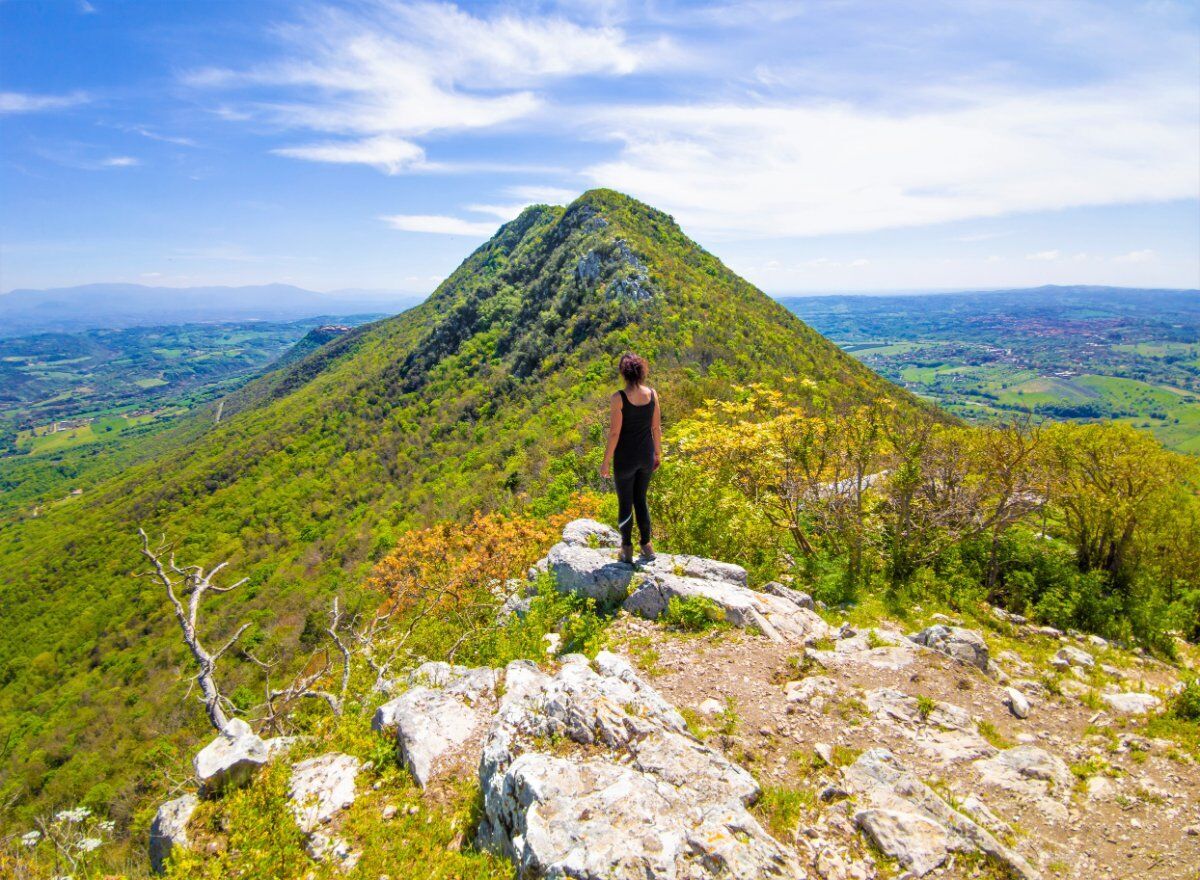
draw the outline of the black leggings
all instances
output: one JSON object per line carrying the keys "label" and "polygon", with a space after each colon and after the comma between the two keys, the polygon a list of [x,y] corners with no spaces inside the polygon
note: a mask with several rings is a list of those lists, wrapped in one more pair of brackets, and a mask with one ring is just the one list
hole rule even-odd
{"label": "black leggings", "polygon": [[651,541],[651,522],[646,498],[647,492],[653,470],[651,466],[643,465],[632,470],[615,474],[615,483],[618,499],[618,516],[623,545],[631,545],[634,515],[636,515],[637,524],[643,546]]}

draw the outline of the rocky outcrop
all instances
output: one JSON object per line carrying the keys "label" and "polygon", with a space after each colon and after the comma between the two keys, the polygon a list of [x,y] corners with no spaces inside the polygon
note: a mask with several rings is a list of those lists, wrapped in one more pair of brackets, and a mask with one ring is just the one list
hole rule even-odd
{"label": "rocky outcrop", "polygon": [[895,689],[883,688],[868,692],[865,703],[877,718],[911,740],[928,755],[941,764],[954,764],[994,755],[998,751],[979,734],[969,714],[958,706],[938,701],[924,702]]}
{"label": "rocky outcrop", "polygon": [[748,589],[746,571],[739,566],[694,556],[663,554],[651,561],[635,565],[618,562],[613,550],[597,545],[603,537],[603,525],[587,520],[571,522],[564,530],[564,540],[550,549],[545,566],[554,576],[559,590],[591,598],[609,607],[619,604],[627,611],[653,620],[663,614],[672,599],[705,598],[722,608],[726,620],[735,626],[755,628],[774,641],[804,643],[824,637],[829,629],[822,619],[795,597],[771,594]]}
{"label": "rocky outcrop", "polygon": [[911,772],[889,751],[877,748],[867,751],[842,772],[848,790],[859,796],[862,804],[854,816],[855,823],[881,850],[917,876],[923,876],[944,864],[952,852],[981,852],[1005,867],[1010,873],[1024,880],[1033,880],[1040,876],[1024,858],[998,841],[994,836],[970,818],[955,810]]}
{"label": "rocky outcrop", "polygon": [[426,787],[445,761],[461,751],[471,739],[480,736],[494,709],[497,680],[496,670],[464,667],[432,661],[419,667],[409,677],[411,688],[399,697],[386,703],[377,710],[371,726],[378,731],[395,729],[400,757],[419,785]]}
{"label": "rocky outcrop", "polygon": [[758,795],[758,785],[748,773],[688,734],[683,719],[618,656],[601,651],[593,665],[580,655],[566,655],[558,672],[547,674],[528,662],[516,661],[507,668],[505,694],[484,748],[480,769],[484,813],[478,843],[512,858],[522,876],[556,876],[595,880],[655,877],[783,878],[804,876],[792,853],[768,835],[746,808]]}
{"label": "rocky outcrop", "polygon": [[798,607],[810,610],[815,610],[815,603],[811,596],[807,593],[795,590],[777,581],[772,581],[763,585],[762,592],[787,599]]}
{"label": "rocky outcrop", "polygon": [[620,533],[612,527],[594,520],[585,518],[572,521],[563,529],[562,542],[572,546],[618,548],[621,542]]}
{"label": "rocky outcrop", "polygon": [[974,767],[982,783],[1021,795],[1031,800],[1046,817],[1053,821],[1065,821],[1068,816],[1067,804],[1074,782],[1074,778],[1067,764],[1060,758],[1036,746],[1021,745],[1001,752],[993,757],[975,762]]}
{"label": "rocky outcrop", "polygon": [[1101,698],[1110,709],[1121,714],[1139,715],[1148,713],[1160,707],[1162,702],[1159,698],[1151,694],[1131,692],[1111,693],[1102,694]]}
{"label": "rocky outcrop", "polygon": [[289,787],[290,806],[298,826],[306,833],[311,833],[332,819],[337,813],[353,804],[356,795],[355,784],[361,761],[351,756],[338,753],[331,753],[300,762],[293,767]]}
{"label": "rocky outcrop", "polygon": [[196,778],[204,796],[214,796],[229,788],[242,786],[250,780],[254,772],[268,761],[271,753],[262,739],[256,735],[245,721],[236,718],[229,721],[225,729],[196,755],[193,761]]}
{"label": "rocky outcrop", "polygon": [[975,631],[955,626],[937,624],[910,636],[914,642],[957,659],[987,672],[989,664],[989,654],[987,646],[981,634]]}
{"label": "rocky outcrop", "polygon": [[189,845],[187,826],[193,813],[199,802],[197,796],[189,793],[160,805],[150,826],[149,857],[153,873],[164,873],[166,862],[174,848],[188,849]]}
{"label": "rocky outcrop", "polygon": [[1069,645],[1060,649],[1050,661],[1051,665],[1060,669],[1066,669],[1072,667],[1077,667],[1083,669],[1091,669],[1095,664],[1094,657],[1086,651]]}

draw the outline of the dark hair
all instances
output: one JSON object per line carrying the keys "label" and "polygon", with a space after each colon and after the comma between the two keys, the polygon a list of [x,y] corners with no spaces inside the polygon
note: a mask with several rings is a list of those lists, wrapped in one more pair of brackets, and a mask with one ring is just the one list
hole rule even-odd
{"label": "dark hair", "polygon": [[619,372],[628,384],[639,384],[645,381],[649,370],[648,362],[643,358],[633,353],[625,353],[619,360]]}

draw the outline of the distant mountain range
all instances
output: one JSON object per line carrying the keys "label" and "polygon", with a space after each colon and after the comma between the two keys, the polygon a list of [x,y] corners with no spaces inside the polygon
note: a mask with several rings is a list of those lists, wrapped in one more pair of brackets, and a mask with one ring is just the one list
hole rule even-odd
{"label": "distant mountain range", "polygon": [[236,287],[221,286],[176,288],[117,283],[106,283],[45,290],[17,289],[0,295],[0,338],[43,332],[74,332],[91,329],[120,329],[128,327],[216,321],[222,322],[252,320],[289,321],[314,317],[399,312],[420,302],[424,296],[396,292],[349,289],[324,294],[285,284]]}

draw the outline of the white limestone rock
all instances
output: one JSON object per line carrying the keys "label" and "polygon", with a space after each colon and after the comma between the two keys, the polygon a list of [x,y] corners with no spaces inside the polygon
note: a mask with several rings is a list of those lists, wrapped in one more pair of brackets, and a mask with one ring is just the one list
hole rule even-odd
{"label": "white limestone rock", "polygon": [[1095,663],[1094,657],[1086,651],[1069,645],[1061,648],[1050,661],[1051,665],[1060,669],[1074,668],[1089,669],[1093,667]]}
{"label": "white limestone rock", "polygon": [[293,767],[289,787],[290,807],[301,830],[309,834],[329,821],[339,812],[353,804],[356,794],[355,785],[360,766],[360,759],[340,753],[331,753],[300,762]]}
{"label": "white limestone rock", "polygon": [[1001,752],[993,757],[976,761],[973,766],[980,779],[984,784],[1029,797],[1048,819],[1061,822],[1068,818],[1067,804],[1074,784],[1074,778],[1067,764],[1060,758],[1038,747],[1030,745],[1020,745]]}
{"label": "white limestone rock", "polygon": [[986,673],[989,667],[989,656],[987,644],[979,632],[956,626],[937,624],[910,636],[912,641],[976,667]]}
{"label": "white limestone rock", "polygon": [[224,731],[219,734],[193,758],[194,771],[202,793],[206,796],[216,796],[226,789],[238,787],[247,783],[257,769],[267,763],[271,754],[263,740],[255,734],[245,721],[236,718],[229,721]]}
{"label": "white limestone rock", "polygon": [[[580,655],[566,655],[559,670],[548,674],[527,661],[514,661],[506,671],[506,689],[479,763],[484,815],[478,832],[479,845],[512,858],[521,876],[571,877],[580,880],[640,880],[647,877],[799,878],[804,874],[791,852],[772,839],[745,808],[760,792],[752,776],[719,753],[690,737],[680,715],[620,657],[601,651],[593,665]],[[587,746],[586,757],[544,750],[551,739]]]}
{"label": "white limestone rock", "polygon": [[1112,710],[1122,714],[1130,714],[1137,715],[1146,714],[1159,708],[1162,702],[1159,698],[1151,694],[1135,692],[1127,692],[1123,693],[1110,693],[1102,694],[1101,698]]}
{"label": "white limestone rock", "polygon": [[669,574],[647,572],[621,606],[627,611],[651,619],[659,617],[667,608],[671,598],[704,597],[722,607],[727,622],[740,627],[754,627],[773,641],[801,644],[811,643],[826,636],[830,628],[815,612],[796,606],[787,599],[754,591],[732,582]]}
{"label": "white limestone rock", "polygon": [[798,607],[810,610],[815,610],[815,605],[811,596],[807,593],[795,590],[776,581],[772,581],[762,585],[761,592],[782,597],[789,600]]}
{"label": "white limestone rock", "polygon": [[867,692],[866,699],[868,708],[880,722],[892,725],[895,731],[905,736],[940,764],[953,764],[995,755],[997,750],[980,735],[969,714],[960,707],[939,701],[923,713],[920,700],[895,689],[884,688]]}
{"label": "white limestone rock", "polygon": [[188,849],[190,845],[187,833],[187,826],[192,814],[199,803],[197,796],[190,793],[160,805],[150,826],[149,855],[152,872],[160,874],[165,872],[166,863],[174,848]]}
{"label": "white limestone rock", "polygon": [[1027,719],[1030,711],[1030,704],[1028,699],[1024,693],[1014,687],[1007,687],[1005,690],[1005,702],[1014,716],[1021,719]]}
{"label": "white limestone rock", "polygon": [[602,605],[613,605],[622,602],[629,594],[637,572],[633,565],[616,561],[615,554],[582,546],[559,543],[552,547],[547,557],[548,570],[553,574],[558,590],[565,593],[573,593],[593,600]]}
{"label": "white limestone rock", "polygon": [[619,548],[621,541],[620,533],[616,529],[595,520],[585,518],[572,521],[565,526],[562,535],[563,543],[573,546]]}
{"label": "white limestone rock", "polygon": [[887,854],[918,876],[923,876],[942,865],[952,852],[982,852],[1023,880],[1034,880],[1040,876],[1023,857],[1000,842],[976,821],[951,807],[886,749],[875,748],[863,753],[842,774],[847,788],[859,798],[862,808],[854,816],[855,823]]}

